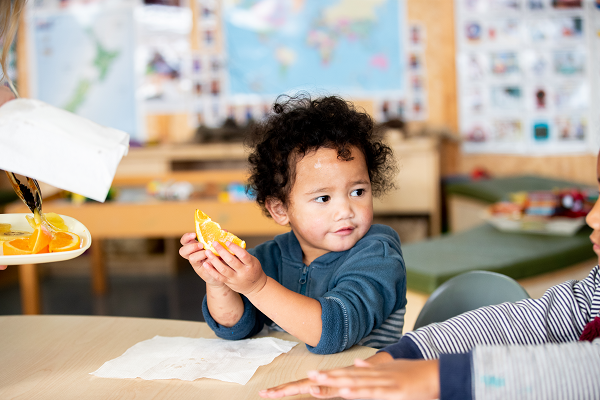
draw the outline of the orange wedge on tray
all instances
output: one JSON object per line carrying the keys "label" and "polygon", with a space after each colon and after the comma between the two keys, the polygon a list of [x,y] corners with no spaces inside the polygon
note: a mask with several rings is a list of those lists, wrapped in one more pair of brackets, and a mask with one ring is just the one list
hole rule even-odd
{"label": "orange wedge on tray", "polygon": [[81,243],[81,238],[77,234],[66,231],[67,227],[62,218],[58,214],[50,213],[51,218],[48,222],[54,232],[50,230],[46,224],[41,222],[37,223],[33,216],[26,215],[27,221],[35,230],[31,233],[10,230],[11,224],[2,224],[1,229],[2,238],[6,238],[2,242],[3,255],[23,255],[62,252],[80,249]]}
{"label": "orange wedge on tray", "polygon": [[237,245],[245,249],[246,247],[246,243],[232,233],[222,230],[219,224],[211,220],[205,213],[198,209],[195,211],[195,224],[198,241],[203,244],[204,248],[212,251],[215,255],[220,256],[213,247],[212,244],[215,240],[232,254],[234,253],[226,246],[226,242],[228,241]]}
{"label": "orange wedge on tray", "polygon": [[49,252],[58,252],[75,250],[80,247],[81,240],[79,236],[71,232],[57,232],[52,239],[49,244]]}
{"label": "orange wedge on tray", "polygon": [[3,241],[3,254],[8,256],[9,255],[27,255],[32,253],[29,246],[29,238],[18,238],[20,239],[15,239],[8,241]]}
{"label": "orange wedge on tray", "polygon": [[52,234],[48,228],[43,225],[39,225],[34,231],[29,240],[29,246],[32,254],[44,253],[48,253],[48,246],[52,238]]}

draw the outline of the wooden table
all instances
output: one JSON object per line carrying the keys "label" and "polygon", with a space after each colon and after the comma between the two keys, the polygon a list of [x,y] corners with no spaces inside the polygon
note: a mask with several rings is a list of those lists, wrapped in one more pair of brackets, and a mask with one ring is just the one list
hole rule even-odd
{"label": "wooden table", "polygon": [[[240,237],[249,236],[275,235],[289,231],[289,228],[277,224],[271,219],[264,216],[261,209],[253,202],[224,203],[213,200],[163,201],[150,199],[143,202],[126,202],[86,203],[78,205],[63,200],[53,201],[44,201],[43,207],[46,212],[52,212],[73,217],[88,228],[92,237],[91,251],[92,287],[95,294],[104,294],[107,290],[107,276],[102,241],[109,238],[134,238],[138,237],[151,238],[164,238],[179,237],[185,233],[195,231],[194,214],[195,209],[201,209],[224,228],[234,233]],[[142,185],[153,179],[183,181],[198,183],[213,181],[221,182],[242,181],[246,175],[243,171],[222,171],[216,172],[171,173],[154,177],[150,175],[115,179],[115,186],[124,185]],[[19,270],[23,314],[41,314],[40,294],[38,272],[35,265],[20,265]],[[5,213],[30,213],[23,202],[19,201],[6,206]],[[169,252],[176,254],[178,249],[172,248]],[[168,240],[168,244],[174,246],[174,242]]]}
{"label": "wooden table", "polygon": [[[279,356],[270,364],[260,367],[248,383],[244,385],[203,378],[194,381],[172,380],[114,379],[96,377],[89,374],[107,362],[123,354],[128,348],[141,341],[150,339],[156,335],[213,338],[217,338],[205,323],[187,321],[137,318],[88,316],[0,316],[0,398],[47,399],[205,399],[260,399],[259,390],[306,377],[306,371],[313,369],[328,369],[350,365],[355,358],[367,358],[377,351],[367,347],[355,346],[347,351],[333,355],[321,356],[310,353],[302,342],[287,353]],[[269,335],[286,340],[299,341],[290,335],[278,331]],[[293,398],[304,399],[313,397],[306,395]]]}

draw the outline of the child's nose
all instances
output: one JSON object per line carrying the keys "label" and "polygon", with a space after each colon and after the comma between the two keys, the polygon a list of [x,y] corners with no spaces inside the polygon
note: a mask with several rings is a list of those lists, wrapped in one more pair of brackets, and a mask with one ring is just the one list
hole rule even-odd
{"label": "child's nose", "polygon": [[352,208],[352,205],[350,201],[345,200],[339,202],[336,208],[335,218],[336,220],[340,220],[344,219],[351,218],[354,216],[354,212]]}
{"label": "child's nose", "polygon": [[587,214],[586,218],[586,222],[592,229],[596,230],[600,230],[600,197],[596,202],[594,206],[591,211]]}

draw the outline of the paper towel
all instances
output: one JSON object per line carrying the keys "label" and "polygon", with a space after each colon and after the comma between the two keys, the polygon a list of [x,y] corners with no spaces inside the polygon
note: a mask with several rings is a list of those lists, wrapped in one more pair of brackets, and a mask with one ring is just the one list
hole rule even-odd
{"label": "paper towel", "polygon": [[245,385],[260,366],[269,364],[275,357],[290,350],[298,343],[270,337],[234,341],[218,339],[155,336],[151,339],[137,343],[120,356],[103,364],[99,369],[90,374],[106,378],[140,378],[148,380],[163,379],[178,379],[192,381],[199,378],[210,378]]}
{"label": "paper towel", "polygon": [[0,169],[24,175],[62,189],[70,191],[101,202],[105,200],[121,158],[128,153],[129,135],[123,131],[102,126],[82,117],[34,99],[17,99],[8,102],[0,107]]}

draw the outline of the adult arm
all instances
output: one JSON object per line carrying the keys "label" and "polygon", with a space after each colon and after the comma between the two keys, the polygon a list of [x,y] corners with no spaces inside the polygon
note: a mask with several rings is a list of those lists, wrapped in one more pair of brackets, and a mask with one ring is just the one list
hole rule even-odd
{"label": "adult arm", "polygon": [[15,95],[14,94],[8,87],[4,86],[0,86],[0,106],[9,101],[15,99]]}
{"label": "adult arm", "polygon": [[[0,106],[9,101],[15,99],[15,95],[13,93],[8,87],[4,86],[0,86]],[[8,267],[5,265],[0,265],[0,270],[4,270]]]}
{"label": "adult arm", "polygon": [[552,287],[539,299],[528,299],[513,303],[505,303],[495,306],[489,306],[465,313],[441,323],[435,323],[406,334],[400,342],[384,349],[396,358],[403,358],[412,353],[412,358],[436,359],[441,354],[450,354],[467,353],[477,345],[534,345],[571,342],[578,339],[587,323],[597,316],[600,310],[600,275],[596,266],[583,281],[569,281]]}
{"label": "adult arm", "polygon": [[593,342],[576,342],[561,344],[549,344],[537,346],[477,346],[472,352],[465,354],[442,354],[438,362],[434,360],[395,360],[385,359],[381,362],[373,362],[386,352],[381,352],[366,360],[368,364],[358,361],[354,364],[360,368],[352,367],[324,372],[309,372],[309,379],[286,384],[259,392],[263,398],[276,398],[309,393],[318,398],[327,398],[341,396],[345,398],[372,398],[393,399],[408,395],[453,400],[500,398],[561,398],[594,399],[600,398],[600,382],[597,378],[600,374],[600,338]]}
{"label": "adult arm", "polygon": [[[5,86],[0,86],[0,106],[9,101],[15,99],[15,96],[9,88]],[[5,265],[0,265],[0,270],[4,270],[8,267]]]}
{"label": "adult arm", "polygon": [[472,358],[473,366],[473,399],[502,398],[523,398],[526,393],[528,398],[600,399],[600,338],[593,342],[577,342],[558,344],[548,344],[537,346],[479,346],[474,349]]}
{"label": "adult arm", "polygon": [[[286,383],[272,388],[261,390],[259,393],[261,397],[268,398],[278,398],[303,394],[313,394],[313,396],[320,398],[324,398],[339,397],[339,392],[337,388],[329,386],[320,386],[312,380],[308,378]],[[374,365],[393,362],[393,358],[388,353],[380,352],[364,360],[370,364]],[[348,369],[356,368],[352,365],[344,368]]]}

